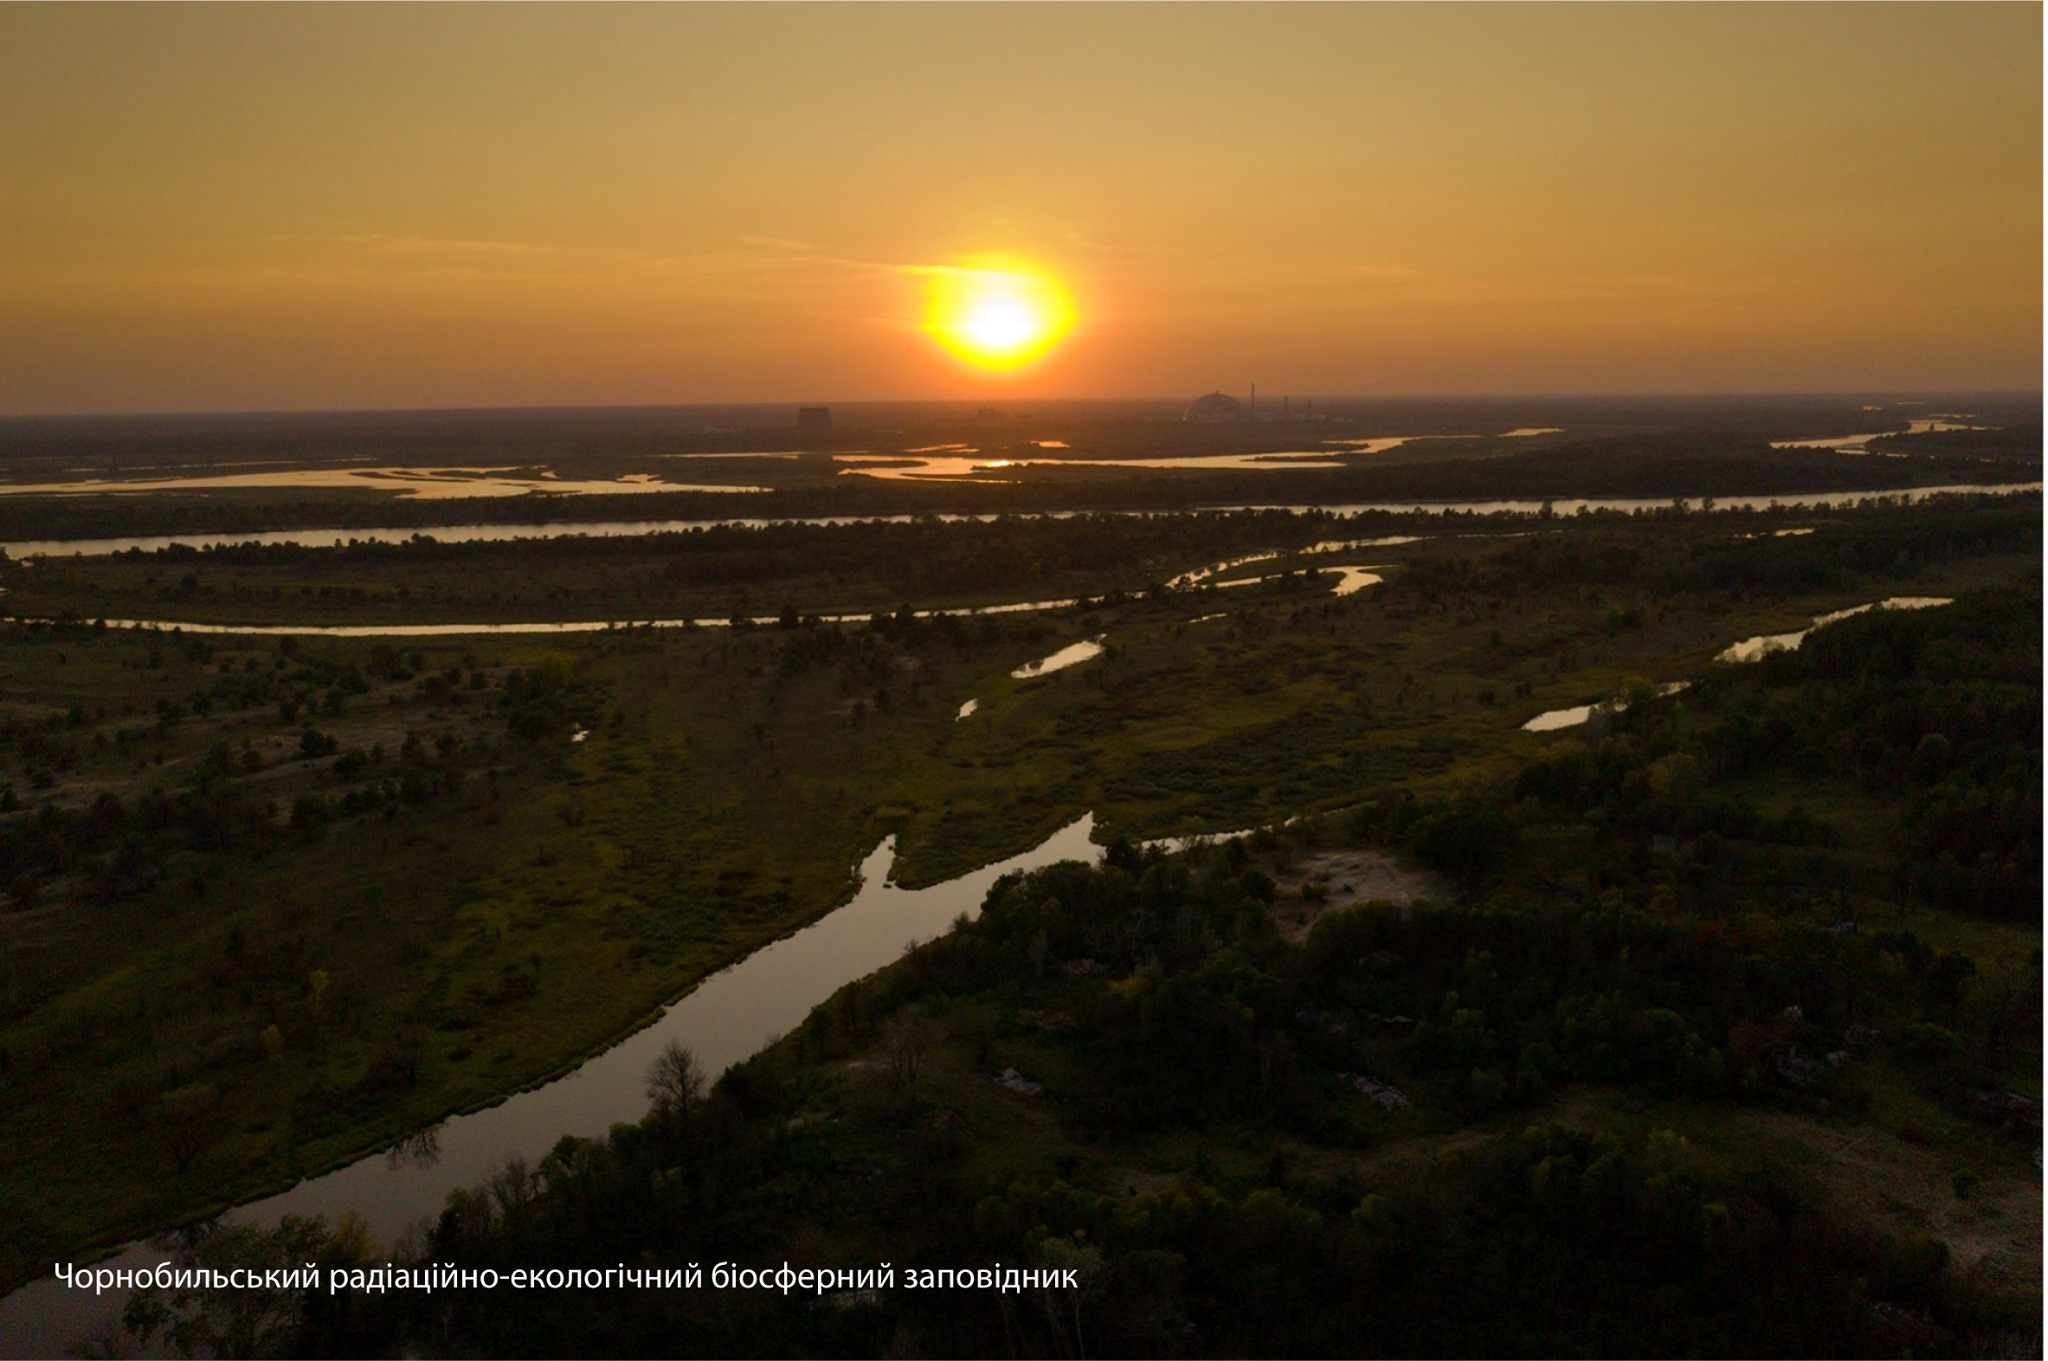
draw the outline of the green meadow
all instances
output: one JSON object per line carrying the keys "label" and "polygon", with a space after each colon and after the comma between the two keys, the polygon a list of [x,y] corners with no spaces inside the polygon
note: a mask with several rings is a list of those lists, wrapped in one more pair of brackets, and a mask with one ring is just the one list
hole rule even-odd
{"label": "green meadow", "polygon": [[[445,579],[339,553],[233,564],[95,558],[7,569],[10,607],[82,622],[11,625],[0,689],[6,854],[0,922],[0,1049],[9,1097],[0,1115],[6,1280],[219,1209],[386,1146],[411,1130],[563,1072],[714,970],[843,902],[853,866],[885,833],[899,833],[898,878],[925,884],[1021,850],[1090,809],[1104,841],[1237,830],[1391,799],[1490,797],[1561,739],[1520,730],[1539,711],[1620,697],[1632,682],[1700,679],[1727,643],[1889,595],[1956,595],[2038,571],[2038,502],[1844,513],[1810,520],[1811,536],[1750,538],[1728,518],[1695,514],[1551,523],[1522,538],[1429,534],[1421,542],[1303,557],[1328,526],[1283,514],[1157,526],[1099,547],[1059,526],[851,528],[825,548],[853,555],[873,535],[866,578],[837,577],[786,544],[733,541],[714,556],[739,588],[688,553],[622,547],[601,564],[670,590],[647,608],[733,612],[738,590],[786,625],[437,638],[247,637],[93,627],[103,617],[302,624],[342,597],[383,595],[405,620],[476,619],[472,606],[517,588],[528,617],[591,570],[575,548],[455,561]],[[1743,797],[1772,817],[1798,812],[1836,829],[1841,892],[1890,874],[1891,806],[1842,779],[1813,783],[1759,770]],[[2038,946],[2035,928],[1901,904],[1881,910],[1986,965]],[[896,610],[1014,602],[1040,593],[1089,597],[1059,611],[919,620]],[[1204,562],[1266,547],[1280,556],[1222,575],[1259,583],[1169,591],[1161,583]],[[1101,637],[1102,656],[1032,680],[1011,672],[1072,642]],[[945,553],[954,590],[908,596],[927,551]],[[1373,565],[1384,582],[1335,597],[1335,565]],[[807,615],[872,609],[871,621],[833,626]],[[366,622],[345,602],[333,622]]]}

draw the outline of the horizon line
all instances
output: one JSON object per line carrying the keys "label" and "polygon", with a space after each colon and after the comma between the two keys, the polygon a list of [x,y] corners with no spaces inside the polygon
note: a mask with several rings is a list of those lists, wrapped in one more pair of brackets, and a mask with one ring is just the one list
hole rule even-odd
{"label": "horizon line", "polygon": [[[986,407],[1005,400],[1012,406],[1105,403],[1183,403],[1205,394],[1197,393],[1078,396],[914,398],[908,397],[822,399],[765,398],[682,401],[565,402],[518,404],[462,404],[438,406],[364,406],[137,408],[0,413],[0,422],[117,419],[168,419],[218,417],[499,414],[556,412],[653,411],[757,407],[881,407],[926,406]],[[1930,387],[1924,388],[1701,390],[1623,390],[1367,393],[1312,392],[1272,394],[1281,399],[1311,401],[1503,401],[1861,399],[1927,400],[1959,397],[2043,400],[2045,388]]]}

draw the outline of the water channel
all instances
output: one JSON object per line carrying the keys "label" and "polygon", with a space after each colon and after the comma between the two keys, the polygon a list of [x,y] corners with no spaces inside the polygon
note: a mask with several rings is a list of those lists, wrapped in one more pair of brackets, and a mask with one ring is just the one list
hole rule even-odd
{"label": "water channel", "polygon": [[[257,468],[228,472],[189,463],[154,477],[85,476],[47,482],[0,482],[0,494],[90,495],[235,489],[345,489],[389,492],[412,499],[496,497],[537,493],[563,495],[691,491],[721,493],[765,492],[760,486],[668,482],[652,472],[597,479],[565,479],[548,470],[477,466]],[[1358,456],[1384,452],[1418,439],[1477,440],[1477,435],[1421,436],[1329,440],[1322,449],[1235,455],[1182,455],[1130,458],[983,458],[975,446],[959,443],[923,446],[894,453],[855,451],[818,455],[793,452],[658,454],[677,461],[751,459],[790,461],[816,457],[829,460],[839,475],[898,479],[999,481],[1025,466],[1208,470],[1253,470],[1285,465],[1342,467]],[[1556,428],[1524,428],[1507,431],[1502,439],[1564,432]],[[1031,441],[1037,450],[1067,450],[1065,441]]]}
{"label": "water channel", "polygon": [[390,492],[408,499],[433,500],[512,496],[538,492],[553,495],[606,494],[637,494],[681,491],[723,493],[765,492],[767,488],[749,485],[681,483],[659,480],[654,473],[634,473],[606,479],[563,479],[549,472],[527,474],[515,469],[476,467],[390,467],[337,467],[181,475],[130,479],[88,477],[56,482],[0,482],[0,495],[122,495],[169,491],[180,492],[234,489],[345,489]]}
{"label": "water channel", "polygon": [[[895,837],[885,838],[856,868],[857,887],[847,904],[704,980],[645,1027],[561,1077],[489,1107],[452,1118],[397,1145],[230,1212],[231,1220],[273,1227],[286,1215],[360,1215],[379,1242],[389,1245],[412,1223],[438,1214],[450,1190],[474,1185],[512,1156],[536,1164],[563,1136],[602,1137],[613,1123],[636,1120],[647,1111],[646,1069],[671,1039],[691,1047],[704,1071],[715,1075],[791,1029],[837,989],[897,959],[908,943],[941,936],[961,916],[976,917],[991,886],[1002,876],[1068,860],[1097,861],[1092,815],[1084,815],[1028,851],[919,890],[890,883]],[[44,1277],[0,1300],[0,1357],[54,1356],[119,1316],[125,1298],[68,1289],[54,1277]],[[106,1264],[119,1268],[147,1267],[171,1258],[171,1252],[148,1241],[131,1244]]]}
{"label": "water channel", "polygon": [[[319,625],[228,624],[157,619],[106,618],[100,621],[110,628],[164,630],[195,634],[239,636],[427,637],[585,633],[621,629],[703,629],[732,627],[731,616],[702,616],[689,618],[409,624]],[[1169,582],[1173,589],[1189,589],[1205,583],[1217,589],[1256,586],[1277,573],[1216,582],[1215,576],[1245,565],[1279,558],[1278,552],[1264,552],[1196,569]],[[1054,611],[1077,605],[1074,597],[1003,603],[946,610],[914,610],[913,617],[928,618],[949,614],[971,616]],[[1088,660],[1102,651],[1098,640],[1077,643],[1012,672],[1016,679],[1028,679]],[[1381,581],[1377,568],[1330,564],[1313,564],[1318,570],[1338,573],[1333,595],[1346,596]],[[1412,535],[1373,540],[1325,541],[1297,551],[1312,554],[1360,546],[1417,542]],[[874,616],[870,613],[837,613],[817,616],[825,624],[865,623]],[[747,622],[760,627],[778,626],[781,616],[750,616]]]}
{"label": "water channel", "polygon": [[[1536,732],[1555,731],[1586,724],[1598,709],[1605,707],[1617,713],[1628,707],[1625,701],[1618,698],[1600,703],[1593,703],[1549,711],[1538,715],[1521,725],[1523,731]],[[1674,694],[1689,687],[1689,681],[1675,681],[1656,686],[1659,696]]]}
{"label": "water channel", "polygon": [[1974,416],[1953,414],[1921,419],[1909,419],[1907,431],[1884,431],[1840,436],[1798,439],[1772,442],[1772,447],[1777,449],[1800,448],[1824,449],[1846,454],[1867,454],[1873,452],[1867,447],[1871,441],[1894,434],[1918,435],[1935,432],[1991,430],[1997,428],[1972,423]]}
{"label": "water channel", "polygon": [[[1716,655],[1716,661],[1735,663],[1753,662],[1772,651],[1796,649],[1814,631],[1831,623],[1875,610],[1907,610],[1931,608],[1953,603],[1950,597],[1892,597],[1819,615],[1807,629],[1772,635],[1757,635],[1732,644]],[[1521,725],[1523,731],[1536,732],[1557,731],[1585,724],[1602,707],[1618,712],[1627,708],[1625,701],[1615,700],[1569,707],[1540,713]],[[1658,695],[1669,695],[1689,688],[1692,682],[1681,680],[1656,686]]]}
{"label": "water channel", "polygon": [[1757,660],[1769,651],[1796,649],[1808,634],[1825,625],[1875,609],[1902,610],[1931,608],[1952,603],[1948,597],[1892,597],[1882,601],[1869,603],[1821,615],[1806,629],[1780,634],[1755,636],[1735,643],[1717,655],[1717,660],[1728,662],[1748,662]]}
{"label": "water channel", "polygon": [[[737,517],[702,520],[562,521],[510,524],[464,524],[346,529],[289,529],[245,532],[9,541],[0,545],[14,559],[137,551],[153,552],[181,544],[197,549],[235,545],[302,544],[311,547],[364,543],[403,543],[422,536],[447,543],[576,537],[630,537],[722,527],[760,528],[778,524],[845,525],[859,523],[905,523],[928,517],[949,522],[995,520],[999,514],[948,513],[930,517],[909,515],[790,517]],[[1025,517],[1066,518],[1079,514],[1155,515],[1270,510],[1322,511],[1340,518],[1370,513],[1537,516],[1546,510],[1560,516],[1606,511],[1629,512],[1669,509],[1672,498],[1606,498],[1522,499],[1348,503],[1234,503],[1169,510],[1013,513]],[[1724,510],[1785,508],[1840,509],[1879,499],[1910,503],[1945,494],[2008,494],[2041,490],[2040,481],[1997,484],[1955,484],[1886,490],[1713,498],[1713,507]]]}
{"label": "water channel", "polygon": [[[386,1244],[413,1222],[437,1213],[449,1190],[474,1184],[510,1156],[537,1162],[564,1134],[597,1137],[617,1121],[636,1119],[646,1108],[646,1067],[670,1038],[689,1044],[706,1070],[716,1074],[796,1024],[834,990],[896,959],[908,941],[942,934],[959,915],[975,916],[990,886],[1002,875],[1070,859],[1096,859],[1089,814],[1027,852],[924,889],[906,890],[887,881],[896,848],[887,838],[857,868],[858,887],[847,904],[705,980],[646,1027],[562,1077],[487,1108],[450,1119],[386,1153],[375,1154],[233,1211],[235,1220],[273,1226],[284,1215],[357,1213]],[[42,1278],[0,1300],[0,1356],[56,1355],[120,1315],[121,1297],[67,1290],[55,1278]],[[372,626],[321,629],[183,625],[193,632],[392,634],[583,631],[614,627],[599,621],[555,624]],[[1012,674],[1034,678],[1101,654],[1100,640],[1072,644]],[[1774,646],[1796,646],[1809,630],[1743,640],[1720,654],[1722,660],[1749,660]],[[1812,628],[1873,608],[1923,608],[1948,602],[1937,598],[1898,597],[1820,616]],[[119,1267],[147,1266],[169,1257],[169,1251],[146,1242],[129,1245],[111,1263]],[[1542,715],[1525,726],[1538,732],[1584,722],[1593,705]],[[1552,508],[1661,508],[1667,501],[1590,501],[1558,503]],[[1337,589],[1342,595],[1378,580],[1366,567],[1344,567]],[[1059,608],[1072,601],[1041,601],[990,607],[986,613]],[[479,526],[474,537],[512,537],[531,526]],[[1909,500],[1948,490],[2039,490],[2036,483],[2010,487],[1919,489]],[[1539,508],[1540,502],[1459,503],[1459,507]],[[1390,541],[1350,540],[1315,545],[1337,551]],[[1255,557],[1204,569],[1198,580],[1260,558]],[[1845,494],[1830,503],[1850,504],[1871,494]]]}
{"label": "water channel", "polygon": [[[897,480],[1001,482],[1015,479],[1015,474],[1028,467],[1042,471],[1067,468],[1225,471],[1268,470],[1291,468],[1339,468],[1354,465],[1356,458],[1385,452],[1417,440],[1471,440],[1483,437],[1475,435],[1445,435],[1326,440],[1325,448],[1241,454],[1183,455],[1119,458],[1072,458],[1038,459],[983,456],[981,450],[966,444],[932,445],[892,454],[836,457],[842,473]],[[1502,438],[1559,433],[1558,429],[1532,428],[1508,431]],[[1066,446],[1039,444],[1040,449]]]}

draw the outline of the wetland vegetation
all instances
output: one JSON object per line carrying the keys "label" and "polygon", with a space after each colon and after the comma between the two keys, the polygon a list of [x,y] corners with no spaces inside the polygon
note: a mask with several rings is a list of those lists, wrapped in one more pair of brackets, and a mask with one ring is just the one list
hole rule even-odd
{"label": "wetland vegetation", "polygon": [[[1643,1353],[1862,1355],[2023,1349],[2039,1307],[2037,1124],[2039,1000],[2039,587],[2028,578],[1971,589],[1950,609],[1861,615],[1755,666],[1720,668],[1682,696],[1642,695],[1595,740],[1546,743],[1427,789],[1377,787],[1353,808],[1173,856],[1114,840],[1102,865],[1067,864],[998,882],[980,917],[833,997],[779,1045],[600,1140],[566,1139],[539,1164],[514,1163],[449,1205],[411,1250],[424,1260],[503,1269],[598,1262],[1001,1263],[1075,1267],[1083,1287],[967,1304],[917,1292],[758,1300],[704,1292],[583,1293],[319,1300],[285,1313],[291,1348],[484,1354],[689,1349],[738,1353],[1307,1351],[1348,1354]],[[1448,875],[1431,902],[1365,901],[1351,884],[1369,862],[1411,857]],[[222,1265],[257,1260],[232,1238],[198,1251]],[[219,1321],[189,1300],[171,1314],[203,1330]],[[342,1238],[314,1247],[335,1262],[363,1249]]]}
{"label": "wetland vegetation", "polygon": [[[1315,418],[1201,425],[1180,422],[1178,403],[1037,403],[1006,412],[877,406],[851,408],[831,431],[801,431],[764,411],[673,408],[0,420],[0,486],[94,479],[86,494],[0,494],[0,542],[164,535],[227,536],[285,529],[334,530],[508,524],[1154,509],[1521,498],[1779,496],[2037,480],[2040,466],[2039,404],[1987,395],[1965,408],[1994,429],[1907,434],[1924,403],[1878,408],[1832,398],[1689,399],[1403,400],[1325,402]],[[535,490],[449,501],[415,495],[402,479],[354,486],[205,487],[111,495],[102,484],[227,473],[327,479],[397,465],[446,484],[488,469],[529,480]],[[947,479],[863,476],[849,459],[914,463],[935,448],[1015,465]],[[1773,448],[1770,442],[1887,430],[1879,458],[1821,448]],[[1308,451],[1332,464],[1227,466],[1255,456]],[[647,490],[660,483],[722,485],[720,490]],[[637,479],[631,491],[604,492],[605,480]],[[1143,467],[1144,460],[1185,460],[1190,467]]]}
{"label": "wetland vegetation", "polygon": [[[191,548],[0,564],[10,614],[0,686],[0,1136],[8,1282],[283,1186],[570,1067],[712,972],[844,901],[851,867],[893,831],[900,880],[923,885],[1024,850],[1091,810],[1107,856],[998,885],[982,918],[847,990],[696,1103],[508,1171],[401,1249],[464,1264],[637,1260],[1078,1264],[1082,1295],[998,1304],[854,1299],[778,1309],[703,1299],[612,1301],[601,1332],[590,1299],[437,1301],[432,1320],[396,1304],[283,1302],[271,1349],[454,1352],[709,1351],[1894,1351],[2007,1346],[2039,1299],[2040,501],[2037,493],[1833,510],[1431,517],[1275,510],[728,527],[635,538]],[[1692,497],[1690,466],[1883,469],[1904,461],[1713,442],[1659,456],[1627,441],[1303,476],[1498,477],[1537,496],[1627,464],[1635,485]],[[296,627],[662,618],[714,623],[553,636],[266,637],[107,627],[107,618]],[[1734,641],[1904,595],[1956,603],[1845,618],[1749,666],[1714,660]],[[81,505],[77,525],[197,524],[245,499],[179,504]],[[292,1249],[359,1256],[362,1235],[294,1222]],[[206,1348],[223,1346],[209,1301],[161,1301]],[[1282,829],[1169,856],[1146,841],[1260,826]],[[1572,730],[1524,732],[1538,713],[1621,698]],[[224,1230],[190,1252],[268,1253],[284,1240]],[[2015,467],[1940,431],[1941,452],[2012,481]],[[1031,674],[1028,664],[1093,639],[1087,664]]]}

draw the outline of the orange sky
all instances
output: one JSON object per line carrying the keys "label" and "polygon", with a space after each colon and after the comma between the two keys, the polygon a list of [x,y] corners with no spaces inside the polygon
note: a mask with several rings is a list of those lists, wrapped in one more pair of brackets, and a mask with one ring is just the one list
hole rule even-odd
{"label": "orange sky", "polygon": [[[1602,5],[448,6],[4,6],[0,32],[0,412],[1183,394],[1219,387],[1307,393],[2037,388],[2042,370],[2042,18],[2038,5]],[[1029,258],[1063,278],[1079,311],[1075,333],[1048,358],[1012,377],[966,371],[916,329],[930,267],[991,255]]]}

